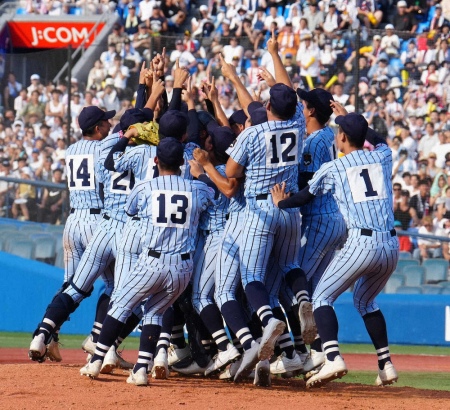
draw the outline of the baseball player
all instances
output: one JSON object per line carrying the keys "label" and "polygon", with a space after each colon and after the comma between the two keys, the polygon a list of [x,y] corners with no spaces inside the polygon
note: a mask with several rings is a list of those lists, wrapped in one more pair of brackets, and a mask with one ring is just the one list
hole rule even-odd
{"label": "baseball player", "polygon": [[[101,153],[97,159],[96,173],[95,177],[104,188],[104,212],[102,220],[97,226],[72,278],[64,292],[57,295],[47,308],[44,319],[41,323],[30,346],[29,354],[31,358],[38,358],[43,356],[48,339],[55,329],[59,328],[77,308],[80,302],[91,294],[95,280],[101,275],[106,285],[105,296],[102,304],[97,306],[96,320],[93,331],[83,343],[83,349],[92,354],[95,343],[94,336],[98,334],[109,303],[109,297],[112,292],[114,284],[114,276],[113,271],[107,268],[114,260],[122,229],[127,217],[123,207],[132,186],[134,185],[134,176],[130,173],[113,173],[105,169],[103,165],[110,150]],[[103,118],[98,127],[98,112],[87,106],[80,114],[79,123],[84,132],[92,127],[101,135],[108,132],[110,128],[110,122]],[[80,184],[87,183],[92,170],[80,166],[76,174],[81,180]],[[117,133],[107,137],[112,141],[116,142],[122,134]],[[85,115],[80,115],[86,110]],[[135,132],[131,130],[126,133]],[[70,157],[68,163],[70,168]]]}
{"label": "baseball player", "polygon": [[[111,127],[109,120],[115,115],[115,111],[105,111],[93,106],[84,108],[81,112],[78,119],[80,126],[83,130],[83,139],[68,147],[66,154],[66,162],[71,211],[65,226],[63,238],[65,271],[64,278],[64,283],[61,289],[55,297],[49,307],[55,305],[56,310],[62,293],[67,287],[77,268],[96,227],[101,219],[101,214],[103,207],[102,188],[96,175],[101,153],[114,145],[117,136],[112,135],[107,137]],[[48,322],[41,330],[41,324],[33,335],[34,337],[29,350],[29,355],[32,360],[42,362],[45,358],[46,348],[50,359],[61,360],[58,348],[56,332],[60,326],[52,326]]]}
{"label": "baseball player", "polygon": [[[209,207],[201,218],[199,227],[201,240],[197,246],[193,279],[192,301],[194,307],[213,338],[219,352],[205,370],[205,376],[222,369],[240,355],[235,346],[231,344],[225,331],[221,314],[214,300],[214,279],[217,250],[222,237],[228,211],[229,200],[225,195],[220,194],[214,205]],[[228,157],[225,151],[236,138],[230,127],[218,125],[216,121],[211,121],[207,126],[209,136],[205,142],[205,148],[216,171],[223,175],[225,174],[225,163]],[[202,170],[196,162],[191,161],[191,172],[197,179]]]}
{"label": "baseball player", "polygon": [[[299,263],[306,276],[309,283],[309,294],[312,295],[325,269],[329,264],[334,254],[336,247],[343,242],[346,231],[345,223],[333,198],[331,192],[317,197],[311,202],[301,207],[302,221],[302,245],[299,252]],[[299,166],[299,189],[304,188],[317,170],[325,163],[337,158],[334,134],[331,128],[326,125],[332,113],[330,102],[334,99],[328,91],[319,88],[308,91],[297,89],[297,93],[303,101],[307,135],[302,157]],[[315,326],[313,323],[308,329],[305,342],[311,345],[310,353],[305,361],[303,371],[306,373],[319,366],[324,362],[325,356],[322,350],[320,338],[316,338]],[[311,305],[305,302],[301,309],[310,309]],[[301,313],[301,317],[310,317]],[[277,366],[283,366],[282,362]]]}
{"label": "baseball player", "polygon": [[138,183],[132,191],[126,205],[126,212],[130,215],[141,214],[144,232],[144,249],[139,258],[136,268],[127,278],[104,322],[94,355],[88,364],[81,369],[80,373],[94,378],[99,375],[104,357],[106,353],[117,337],[131,311],[145,299],[144,318],[138,360],[126,382],[140,386],[148,383],[147,373],[151,368],[154,353],[161,328],[162,315],[185,289],[192,274],[192,257],[200,214],[213,200],[215,191],[202,182],[187,180],[179,176],[184,150],[182,144],[174,138],[166,137],[158,144],[156,162],[160,176],[152,180]]}
{"label": "baseball player", "polygon": [[[321,369],[307,381],[307,387],[319,387],[347,373],[347,368],[339,351],[338,340],[338,322],[333,307],[334,300],[355,282],[354,295],[354,304],[363,318],[365,325],[377,352],[379,369],[376,384],[381,385],[391,384],[398,380],[398,376],[390,357],[385,320],[375,300],[376,295],[382,290],[396,266],[399,255],[399,244],[394,227],[392,184],[391,180],[392,168],[391,150],[387,147],[386,142],[369,129],[364,116],[352,113],[348,114],[337,102],[331,102],[332,110],[338,115],[335,121],[340,126],[336,137],[337,147],[345,156],[321,166],[303,190],[289,198],[285,192],[287,184],[275,185],[272,189],[273,202],[281,209],[302,206],[316,197],[331,191],[348,227],[348,239],[343,248],[326,269],[317,286],[312,297],[314,309],[314,315],[326,357],[325,363]],[[362,149],[366,138],[376,148],[371,152]]]}

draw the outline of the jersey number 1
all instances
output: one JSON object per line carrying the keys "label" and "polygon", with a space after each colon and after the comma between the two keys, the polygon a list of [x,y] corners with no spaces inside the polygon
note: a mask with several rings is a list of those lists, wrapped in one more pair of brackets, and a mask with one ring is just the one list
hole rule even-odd
{"label": "jersey number 1", "polygon": [[378,196],[378,192],[373,189],[373,186],[370,178],[369,173],[367,168],[364,168],[359,175],[364,179],[364,182],[366,186],[366,189],[365,196],[368,197]]}

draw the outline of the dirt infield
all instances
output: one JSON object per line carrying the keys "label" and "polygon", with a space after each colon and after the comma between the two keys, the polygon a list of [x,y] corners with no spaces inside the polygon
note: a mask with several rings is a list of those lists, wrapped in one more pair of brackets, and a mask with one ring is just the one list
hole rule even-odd
{"label": "dirt infield", "polygon": [[[58,364],[48,363],[43,364],[31,363],[27,358],[27,349],[0,349],[0,404],[2,409],[23,409],[136,408],[191,409],[201,410],[206,409],[234,410],[247,409],[294,409],[298,408],[343,409],[396,409],[421,410],[430,408],[446,410],[450,408],[450,392],[423,390],[408,388],[381,388],[356,384],[338,383],[331,383],[324,388],[316,390],[306,390],[304,382],[298,379],[285,380],[274,378],[272,388],[255,388],[250,382],[238,385],[214,379],[186,378],[173,375],[167,380],[151,380],[148,388],[140,388],[126,384],[126,374],[120,371],[113,375],[102,375],[95,381],[79,376],[79,368],[84,364],[85,354],[78,350],[62,350],[64,361]],[[393,358],[398,371],[423,371],[450,372],[450,357],[412,356],[398,355]],[[372,370],[376,376],[376,360],[374,355],[346,355],[345,359],[349,370]],[[123,356],[129,360],[133,360],[138,352],[126,351]]]}

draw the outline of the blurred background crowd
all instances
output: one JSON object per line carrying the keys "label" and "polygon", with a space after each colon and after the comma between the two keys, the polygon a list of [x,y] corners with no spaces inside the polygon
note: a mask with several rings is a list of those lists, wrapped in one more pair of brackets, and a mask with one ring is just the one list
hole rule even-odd
{"label": "blurred background crowd", "polygon": [[[240,108],[233,87],[221,74],[218,53],[235,65],[243,82],[255,98],[264,102],[269,97],[269,87],[257,76],[261,66],[272,72],[271,59],[266,50],[266,43],[274,30],[280,45],[280,52],[295,87],[328,89],[348,110],[361,112],[376,131],[387,139],[393,154],[394,203],[397,228],[447,236],[450,231],[450,2],[430,0],[339,0],[307,1],[225,0],[201,1],[165,0],[120,1],[86,0],[71,2],[52,0],[24,0],[18,13],[60,15],[117,13],[117,21],[108,37],[106,49],[91,62],[92,67],[87,78],[72,78],[55,83],[35,72],[24,85],[16,80],[17,72],[7,72],[0,56],[0,75],[2,83],[0,129],[0,175],[59,183],[65,180],[65,152],[68,142],[81,138],[76,116],[84,106],[93,105],[117,111],[116,122],[125,110],[133,106],[142,65],[149,62],[154,54],[166,48],[165,88],[169,102],[173,85],[172,69],[176,60],[190,69],[197,108],[204,109],[205,96],[201,91],[203,81],[215,76],[221,104],[228,116]],[[0,211],[2,215],[54,223],[63,220],[64,191],[0,181]],[[412,241],[406,236],[401,250],[415,251],[417,257],[443,256],[450,260],[449,248],[436,241]],[[68,87],[71,91],[70,125],[68,121]]]}

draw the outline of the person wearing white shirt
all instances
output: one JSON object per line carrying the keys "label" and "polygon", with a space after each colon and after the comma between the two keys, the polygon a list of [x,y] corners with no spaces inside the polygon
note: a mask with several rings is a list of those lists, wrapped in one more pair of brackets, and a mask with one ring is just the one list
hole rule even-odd
{"label": "person wearing white shirt", "polygon": [[174,64],[178,58],[179,60],[179,67],[185,67],[189,69],[193,68],[197,65],[197,61],[192,53],[184,49],[184,45],[182,40],[176,40],[176,50],[172,51],[170,55],[170,61]]}
{"label": "person wearing white shirt", "polygon": [[230,63],[232,63],[233,57],[239,57],[239,66],[241,65],[242,61],[241,62],[244,52],[244,48],[240,45],[239,44],[237,37],[234,37],[230,38],[230,44],[223,47],[223,51],[222,51],[225,62]]}
{"label": "person wearing white shirt", "polygon": [[108,75],[114,79],[114,85],[117,90],[122,91],[126,88],[127,84],[127,80],[129,76],[129,68],[122,64],[122,58],[117,54],[114,58],[113,66],[108,69]]}
{"label": "person wearing white shirt", "polygon": [[439,143],[439,139],[437,135],[434,131],[434,125],[431,123],[426,123],[425,133],[420,140],[418,145],[419,157],[427,157],[434,147]]}
{"label": "person wearing white shirt", "polygon": [[398,36],[394,32],[394,26],[391,24],[387,24],[385,28],[387,33],[382,38],[380,47],[382,51],[383,51],[391,57],[395,57],[398,56],[400,47],[400,40]]}
{"label": "person wearing white shirt", "polygon": [[269,15],[265,18],[264,23],[264,27],[267,31],[271,29],[271,25],[274,20],[277,24],[278,29],[280,30],[285,26],[286,22],[283,16],[278,16],[278,10],[277,6],[273,5],[270,8]]}
{"label": "person wearing white shirt", "polygon": [[139,13],[138,15],[141,20],[141,21],[145,22],[146,21],[151,17],[153,9],[155,2],[154,0],[143,0],[139,2]]}
{"label": "person wearing white shirt", "polygon": [[301,43],[297,55],[296,61],[300,68],[300,75],[304,83],[307,84],[306,77],[308,76],[312,77],[313,83],[314,85],[319,73],[320,66],[319,61],[319,49],[317,45],[312,41],[312,37],[310,34],[306,34],[301,39]]}

